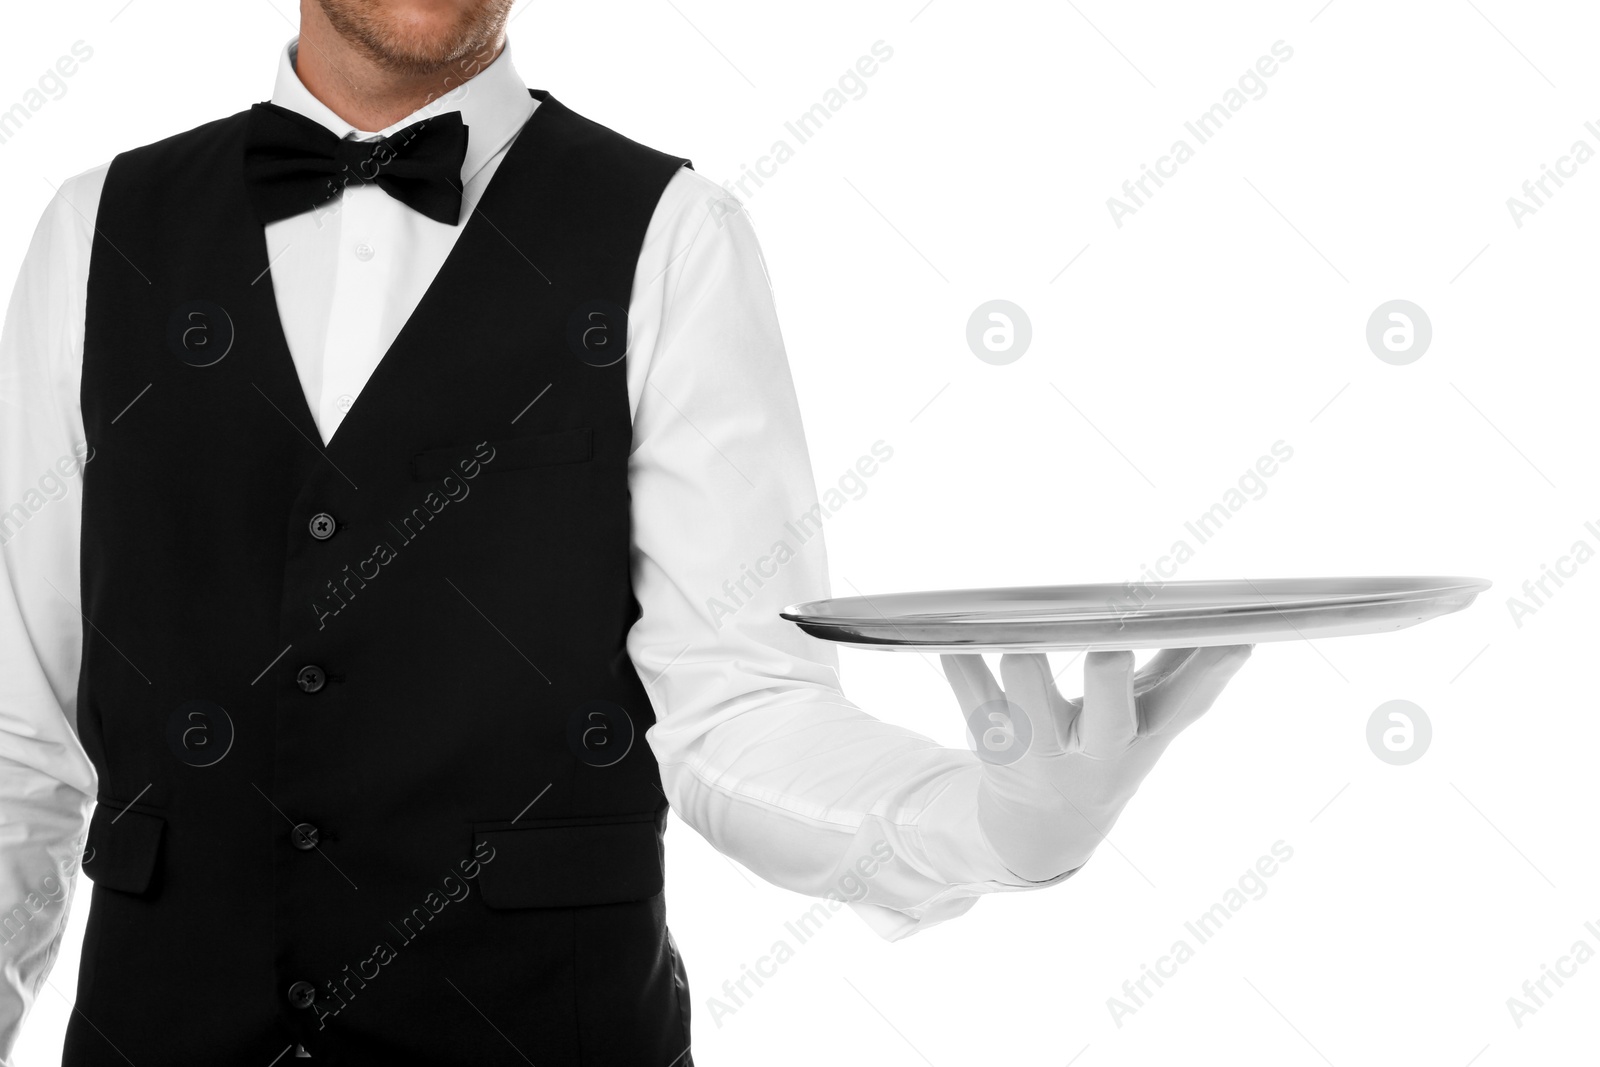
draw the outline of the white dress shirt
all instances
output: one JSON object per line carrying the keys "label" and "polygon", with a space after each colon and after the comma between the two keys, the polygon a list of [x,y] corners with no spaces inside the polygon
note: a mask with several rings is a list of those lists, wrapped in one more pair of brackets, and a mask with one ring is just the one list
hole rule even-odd
{"label": "white dress shirt", "polygon": [[[649,224],[630,297],[627,384],[634,429],[630,467],[634,586],[643,614],[628,636],[627,649],[651,697],[657,721],[647,733],[673,810],[720,850],[771,882],[811,895],[835,894],[890,940],[961,914],[984,893],[1028,887],[996,861],[975,821],[979,758],[864,714],[838,690],[836,651],[777,617],[784,605],[829,595],[823,537],[795,538],[786,528],[818,503],[766,268],[748,218],[725,189],[685,167],[670,180]],[[85,450],[79,400],[86,293],[94,221],[107,166],[65,181],[36,230],[0,333],[0,942],[0,1063],[7,1060],[22,1018],[38,992],[59,946],[96,779],[74,730],[83,620],[78,609],[80,506],[74,458]],[[330,438],[439,268],[463,228],[430,221],[373,186],[350,186],[337,202],[266,226],[271,275],[290,352],[323,441]],[[382,133],[400,129],[427,112],[459,110],[469,130],[462,218],[472,211],[535,105],[506,50],[475,78]],[[295,73],[293,41],[282,54],[272,99],[344,136],[376,137],[353,129],[308,92]],[[794,551],[783,563],[759,563],[781,539]]]}

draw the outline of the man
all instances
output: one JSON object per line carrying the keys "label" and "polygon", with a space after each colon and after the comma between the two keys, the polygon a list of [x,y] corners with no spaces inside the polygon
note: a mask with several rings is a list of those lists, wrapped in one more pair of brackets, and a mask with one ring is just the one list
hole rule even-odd
{"label": "man", "polygon": [[[837,690],[834,653],[775,616],[782,604],[825,595],[825,558],[816,532],[754,578],[745,565],[815,505],[798,413],[759,249],[739,204],[679,158],[638,145],[522,84],[503,43],[509,0],[302,0],[302,33],[283,53],[271,102],[132,152],[64,184],[36,233],[0,339],[0,500],[7,581],[0,584],[3,895],[0,1054],[7,1054],[55,955],[79,861],[95,886],[65,1064],[266,1064],[301,1057],[332,1064],[691,1064],[686,972],[664,920],[661,840],[667,803],[717,847],[779,886],[837,895],[890,940],[964,913],[980,895],[1056,884],[1081,867],[1171,737],[1208,708],[1249,648],[1165,651],[1135,676],[1130,653],[1090,655],[1083,701],[1061,699],[1042,655],[1003,659],[1004,693],[977,656],[944,661],[964,713],[1028,744],[1003,760],[947,748],[861,713]],[[81,471],[81,508],[56,490]]]}

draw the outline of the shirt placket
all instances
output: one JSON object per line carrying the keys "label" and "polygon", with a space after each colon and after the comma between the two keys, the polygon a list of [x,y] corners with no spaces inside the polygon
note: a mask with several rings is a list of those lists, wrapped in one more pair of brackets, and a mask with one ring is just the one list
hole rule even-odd
{"label": "shirt placket", "polygon": [[385,222],[391,206],[396,202],[376,186],[350,185],[341,196],[340,236],[335,251],[334,290],[324,345],[322,364],[324,370],[318,402],[318,421],[326,438],[330,438],[356,401],[384,353],[379,350],[396,255],[385,237],[394,229]]}

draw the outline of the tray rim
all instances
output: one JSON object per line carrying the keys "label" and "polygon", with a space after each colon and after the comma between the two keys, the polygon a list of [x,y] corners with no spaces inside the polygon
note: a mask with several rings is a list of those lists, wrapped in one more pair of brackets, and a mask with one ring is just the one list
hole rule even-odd
{"label": "tray rim", "polygon": [[1092,589],[1122,592],[1128,584],[1090,583],[1031,586],[985,587],[859,595],[801,602],[787,606],[778,613],[781,618],[797,624],[834,626],[894,624],[895,620],[917,625],[936,624],[955,627],[1064,623],[1085,624],[1126,621],[1130,618],[1170,621],[1279,614],[1288,611],[1302,612],[1442,600],[1450,595],[1475,597],[1493,586],[1490,580],[1467,576],[1413,575],[1359,575],[1252,579],[1188,579],[1163,582],[1160,588],[1217,585],[1299,582],[1381,582],[1414,584],[1384,592],[1360,591],[1218,607],[1195,606],[1153,607],[1131,605],[1125,610],[1102,610],[1065,613],[1045,612],[1002,619],[992,615],[972,619],[968,613],[936,612],[908,615],[818,613],[817,609],[827,604],[857,602],[869,605],[874,598],[976,594],[990,596],[1058,589]]}

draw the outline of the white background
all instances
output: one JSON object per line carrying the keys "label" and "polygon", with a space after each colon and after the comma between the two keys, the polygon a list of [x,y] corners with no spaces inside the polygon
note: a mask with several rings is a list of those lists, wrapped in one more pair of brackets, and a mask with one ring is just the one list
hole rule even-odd
{"label": "white background", "polygon": [[[1596,16],[1585,5],[1484,0],[1207,3],[640,0],[576,4],[526,0],[510,34],[522,75],[582,113],[731,180],[784,137],[796,155],[746,198],[768,260],[820,485],[827,486],[880,438],[895,454],[828,526],[835,592],[1134,579],[1280,439],[1294,455],[1177,576],[1182,578],[1382,573],[1478,574],[1496,583],[1468,612],[1395,635],[1261,646],[1215,710],[1171,750],[1087,869],[1058,889],[984,899],[964,918],[889,945],[845,910],[802,946],[785,928],[811,901],[756,881],[675,820],[669,840],[670,922],[691,974],[698,1064],[1171,1064],[1560,1064],[1594,1061],[1600,961],[1587,963],[1518,1027],[1505,1002],[1582,939],[1600,951],[1600,869],[1594,849],[1596,725],[1592,666],[1600,561],[1584,566],[1518,627],[1505,601],[1582,539],[1600,549],[1600,495],[1594,490],[1594,245],[1600,161],[1587,164],[1518,228],[1505,202],[1581,138],[1600,151]],[[118,152],[264,100],[296,13],[287,1],[16,4],[0,37],[0,110],[12,105],[79,39],[94,54],[0,151],[0,273],[9,285],[53,184]],[[959,713],[932,659],[845,651],[844,689],[868,710],[962,745]],[[17,1053],[23,1067],[58,1063],[88,893]],[[994,297],[1016,302],[1032,317],[1032,347],[1007,367],[980,362],[964,342],[968,315]],[[1406,367],[1375,359],[1363,336],[1372,310],[1396,297],[1417,302],[1433,321],[1432,347]],[[1432,747],[1408,767],[1381,763],[1365,741],[1368,716],[1389,699],[1415,701],[1433,722]],[[1281,839],[1294,853],[1214,939],[1200,946],[1185,929]],[[808,144],[784,130],[880,39],[894,54]],[[1184,130],[1280,39],[1294,54],[1209,143]],[[1182,136],[1196,155],[1119,229],[1105,201]],[[1196,955],[1118,1026],[1106,1002],[1182,937]],[[719,1026],[707,1001],[784,938],[796,955]]]}

